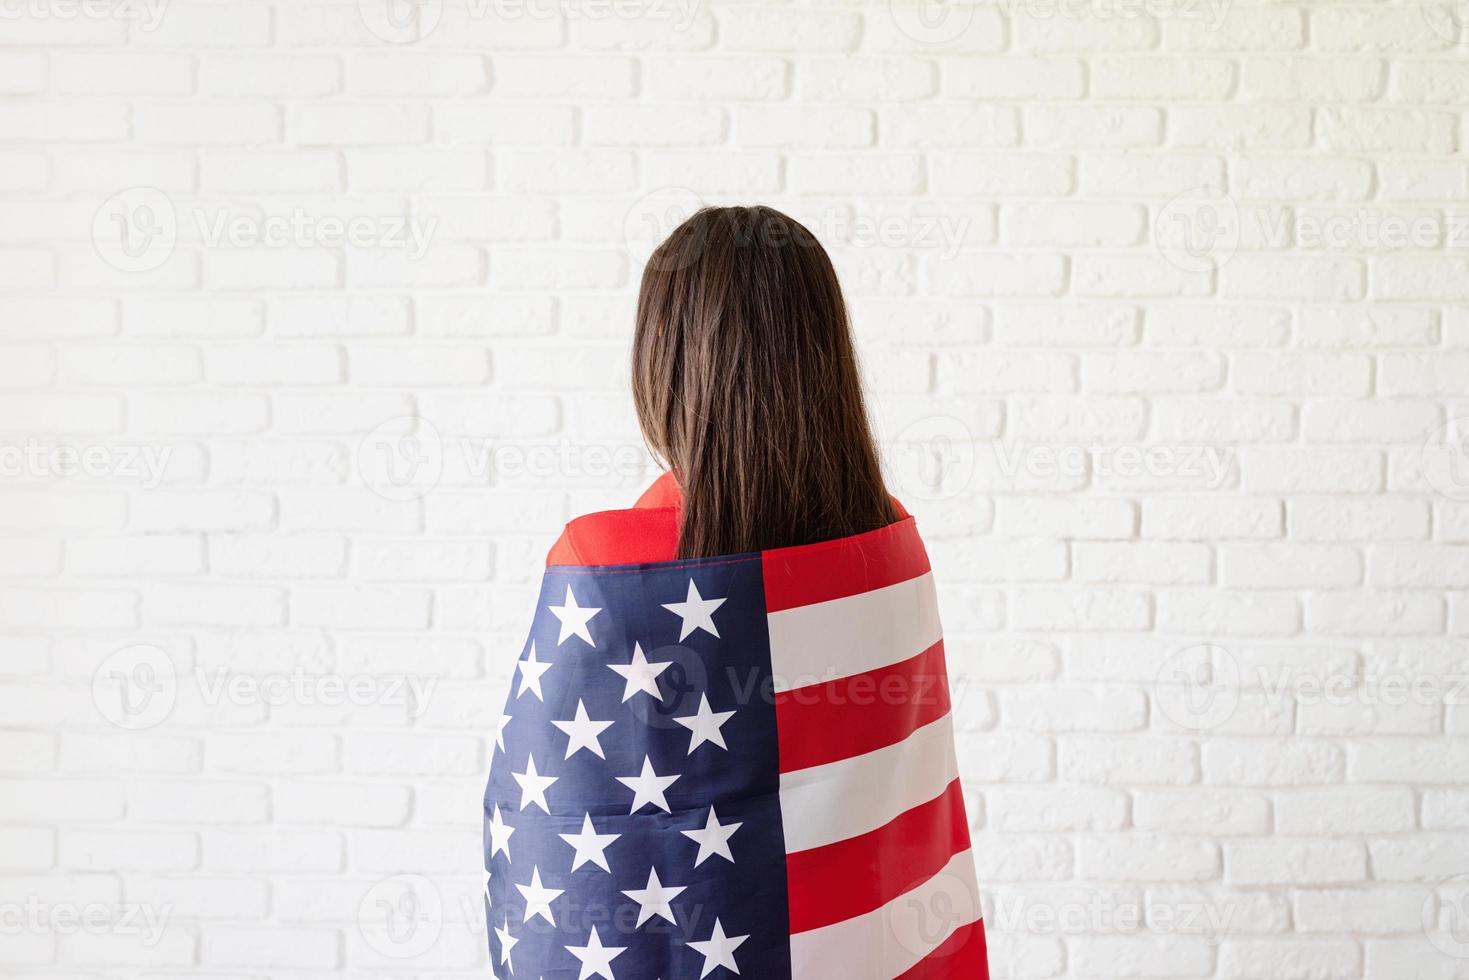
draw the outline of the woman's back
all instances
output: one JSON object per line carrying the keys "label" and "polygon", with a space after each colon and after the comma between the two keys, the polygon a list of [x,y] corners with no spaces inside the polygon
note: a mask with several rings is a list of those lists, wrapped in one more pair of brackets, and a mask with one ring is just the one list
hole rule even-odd
{"label": "woman's back", "polygon": [[983,933],[953,741],[941,635],[928,560],[912,518],[848,538],[750,554],[673,560],[654,558],[676,544],[677,486],[661,485],[632,510],[606,512],[573,521],[551,554],[529,639],[514,678],[486,794],[488,901],[492,959],[500,976],[695,978],[712,974],[845,980],[986,976]]}
{"label": "woman's back", "polygon": [[485,800],[488,922],[496,975],[561,980],[690,980],[712,976],[849,980],[987,977],[984,936],[954,744],[933,576],[914,522],[886,492],[868,420],[843,300],[830,260],[806,228],[767,207],[702,211],[679,227],[653,256],[644,272],[633,341],[633,396],[647,444],[670,469],[634,507],[577,518],[554,546],[499,730]]}

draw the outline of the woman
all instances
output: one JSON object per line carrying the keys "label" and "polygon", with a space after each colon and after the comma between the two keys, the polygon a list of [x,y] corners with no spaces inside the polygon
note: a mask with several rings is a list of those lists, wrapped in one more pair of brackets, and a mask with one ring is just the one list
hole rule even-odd
{"label": "woman", "polygon": [[941,637],[928,561],[913,520],[885,491],[867,418],[843,299],[829,258],[807,229],[776,210],[760,207],[705,209],[680,226],[653,255],[642,280],[633,350],[633,392],[642,429],[652,449],[671,467],[630,509],[591,514],[570,522],[550,554],[535,618],[501,724],[485,798],[487,893],[491,961],[498,977],[651,980],[720,977],[874,980],[987,977],[984,937],[954,753]]}

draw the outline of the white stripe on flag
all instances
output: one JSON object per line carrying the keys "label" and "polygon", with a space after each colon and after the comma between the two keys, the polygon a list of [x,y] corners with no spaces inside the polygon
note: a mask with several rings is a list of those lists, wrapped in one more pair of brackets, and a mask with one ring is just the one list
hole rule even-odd
{"label": "white stripe on flag", "polygon": [[776,693],[861,673],[908,659],[929,648],[942,637],[933,577],[929,572],[909,580],[860,594],[769,613],[768,624]]}
{"label": "white stripe on flag", "polygon": [[779,796],[787,854],[844,840],[880,828],[899,815],[942,794],[957,774],[950,713],[916,730],[906,740],[856,757],[781,774]]}
{"label": "white stripe on flag", "polygon": [[956,930],[979,919],[981,914],[971,850],[956,854],[936,875],[876,910],[832,925],[791,936],[792,976],[797,977],[831,977],[846,980],[891,980],[907,971],[944,943]]}

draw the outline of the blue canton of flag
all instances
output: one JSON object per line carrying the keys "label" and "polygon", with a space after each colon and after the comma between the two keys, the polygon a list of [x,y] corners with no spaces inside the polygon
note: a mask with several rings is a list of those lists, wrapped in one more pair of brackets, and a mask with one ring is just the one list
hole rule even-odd
{"label": "blue canton of flag", "polygon": [[496,742],[485,802],[486,893],[491,963],[497,977],[542,980],[677,980],[738,975],[773,980],[791,977],[790,932],[771,661],[759,555],[620,569],[548,568],[529,639],[518,663]]}

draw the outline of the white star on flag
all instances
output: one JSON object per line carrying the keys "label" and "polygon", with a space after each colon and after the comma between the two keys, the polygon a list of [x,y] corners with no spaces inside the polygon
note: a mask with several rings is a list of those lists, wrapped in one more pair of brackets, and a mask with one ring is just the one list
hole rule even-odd
{"label": "white star on flag", "polygon": [[549,904],[565,892],[561,889],[553,889],[543,886],[537,868],[533,867],[531,881],[527,886],[516,883],[516,887],[526,899],[526,907],[523,920],[527,922],[533,917],[540,916],[554,927],[556,925]]}
{"label": "white star on flag", "polygon": [[516,773],[512,771],[512,775],[522,788],[522,797],[519,810],[525,810],[532,802],[549,815],[549,809],[546,799],[546,790],[557,781],[557,777],[540,775],[537,771],[532,756],[527,760],[527,771],[523,773]]}
{"label": "white star on flag", "polygon": [[588,813],[584,817],[582,828],[578,834],[559,834],[562,840],[571,845],[575,850],[571,870],[575,871],[584,863],[593,863],[610,873],[610,869],[605,853],[606,848],[622,836],[618,834],[597,834]]}
{"label": "white star on flag", "polygon": [[602,610],[601,607],[582,607],[578,605],[570,586],[567,585],[565,603],[559,606],[551,605],[547,607],[560,620],[560,629],[558,639],[558,646],[574,635],[579,637],[595,649],[595,644],[590,633],[588,625],[589,620]]}
{"label": "white star on flag", "polygon": [[510,839],[515,829],[504,822],[500,806],[496,806],[492,812],[490,824],[491,842],[491,859],[497,854],[503,852],[509,861],[511,857],[508,846]]}
{"label": "white star on flag", "polygon": [[527,658],[520,661],[518,665],[521,676],[520,683],[517,693],[517,699],[529,689],[538,700],[544,700],[541,684],[542,675],[554,664],[548,662],[538,662],[534,643],[533,641]]}
{"label": "white star on flag", "polygon": [[642,889],[623,890],[622,893],[640,904],[639,914],[635,927],[641,927],[649,918],[656,915],[671,923],[677,924],[671,907],[671,900],[685,890],[687,886],[668,887],[663,885],[659,879],[655,868],[651,868],[646,888]]}
{"label": "white star on flag", "polygon": [[716,745],[722,749],[728,749],[720,729],[733,715],[735,711],[719,712],[712,712],[706,694],[701,694],[700,707],[694,715],[673,718],[677,723],[689,729],[692,734],[688,754],[692,755],[696,748],[707,742]]}
{"label": "white star on flag", "polygon": [[505,928],[496,927],[495,931],[501,945],[500,964],[509,965],[513,973],[513,965],[511,961],[511,952],[519,940],[512,937],[508,930],[508,916]]}
{"label": "white star on flag", "polygon": [[497,748],[501,751],[505,751],[505,746],[504,742],[505,730],[512,718],[510,714],[506,713],[502,713],[497,727],[495,739]]}
{"label": "white star on flag", "polygon": [[735,863],[728,842],[733,833],[741,827],[743,823],[720,824],[713,807],[711,805],[705,826],[702,830],[680,831],[683,835],[699,843],[699,850],[694,863],[695,868],[709,857],[717,855]]}
{"label": "white star on flag", "polygon": [[694,581],[689,579],[686,601],[662,604],[664,608],[679,616],[682,620],[679,641],[681,642],[696,630],[702,629],[717,638],[720,636],[711,616],[726,600],[726,598],[704,599],[700,594]]}
{"label": "white star on flag", "polygon": [[569,946],[563,947],[582,963],[578,980],[587,980],[592,977],[602,976],[609,980],[615,980],[610,962],[625,951],[627,947],[604,947],[593,925],[587,946]]}
{"label": "white star on flag", "polygon": [[634,792],[634,799],[629,813],[633,814],[650,803],[665,812],[671,812],[664,791],[678,779],[680,775],[660,776],[653,769],[650,758],[646,757],[640,774],[632,777],[615,777]]}
{"label": "white star on flag", "polygon": [[632,661],[629,665],[607,664],[609,668],[623,676],[625,680],[625,687],[622,699],[624,703],[640,692],[646,693],[661,701],[663,696],[658,686],[657,677],[670,666],[671,661],[651,663],[647,660],[639,644],[635,642]]}
{"label": "white star on flag", "polygon": [[717,917],[710,940],[699,942],[690,941],[688,945],[704,956],[704,963],[700,975],[701,980],[713,970],[721,966],[725,967],[735,974],[740,974],[732,953],[750,936],[729,937],[725,935],[720,921]]}
{"label": "white star on flag", "polygon": [[551,724],[568,735],[569,740],[564,759],[570,759],[577,750],[586,749],[605,760],[605,755],[598,738],[601,732],[612,725],[613,721],[594,721],[589,718],[583,703],[579,698],[573,720],[553,720]]}

